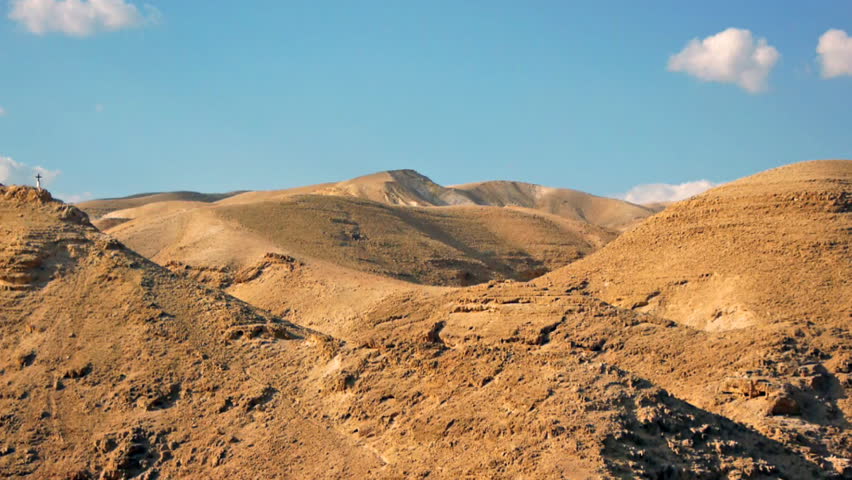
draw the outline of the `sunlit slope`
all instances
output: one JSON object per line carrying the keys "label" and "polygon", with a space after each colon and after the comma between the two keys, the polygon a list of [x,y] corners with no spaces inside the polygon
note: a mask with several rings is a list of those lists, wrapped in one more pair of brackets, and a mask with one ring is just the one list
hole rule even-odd
{"label": "sunlit slope", "polygon": [[709,330],[739,329],[772,322],[817,323],[821,325],[848,325],[852,308],[852,253],[849,248],[852,229],[852,160],[804,162],[774,169],[716,188],[694,198],[671,206],[587,258],[541,279],[541,284],[557,286],[587,281],[587,291],[619,306],[653,313],[698,328]]}
{"label": "sunlit slope", "polygon": [[192,264],[243,266],[256,261],[267,251],[285,253],[307,260],[319,260],[363,271],[421,283],[440,285],[468,284],[499,278],[529,279],[575,260],[600,247],[615,236],[611,232],[587,224],[523,209],[499,209],[475,206],[437,209],[390,206],[357,198],[319,195],[292,196],[281,201],[238,204],[222,204],[186,211],[177,206],[170,213],[142,216],[113,228],[108,232],[138,251],[160,263],[175,260]]}

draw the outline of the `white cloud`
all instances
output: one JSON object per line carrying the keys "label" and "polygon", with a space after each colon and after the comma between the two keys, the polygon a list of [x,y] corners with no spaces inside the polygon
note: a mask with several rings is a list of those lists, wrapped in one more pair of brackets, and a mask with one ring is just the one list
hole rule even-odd
{"label": "white cloud", "polygon": [[678,184],[644,184],[635,186],[626,193],[619,197],[631,203],[640,204],[646,204],[660,202],[670,202],[679,201],[699,194],[718,185],[714,183],[706,180],[699,180]]}
{"label": "white cloud", "polygon": [[767,89],[767,77],[780,57],[780,53],[763,38],[755,39],[750,31],[745,29],[729,28],[721,32],[701,40],[696,38],[690,41],[682,51],[670,57],[668,64],[669,71],[686,73],[705,81],[736,84],[753,94]]}
{"label": "white cloud", "polygon": [[0,117],[5,116],[7,112],[6,111],[1,105],[0,107]]}
{"label": "white cloud", "polygon": [[39,35],[55,32],[81,37],[90,35],[100,31],[113,31],[136,27],[146,23],[156,22],[160,16],[159,12],[153,7],[146,5],[144,15],[135,5],[124,0],[12,0],[9,18],[22,24],[32,33]]}
{"label": "white cloud", "polygon": [[845,31],[836,29],[830,29],[821,36],[817,47],[817,51],[822,68],[822,74],[823,78],[831,78],[846,75],[852,76],[852,38]]}
{"label": "white cloud", "polygon": [[95,112],[100,113],[102,113],[103,112],[105,108],[103,104],[96,104],[95,107]]}
{"label": "white cloud", "polygon": [[16,161],[9,157],[0,156],[0,183],[7,184],[20,184],[31,185],[35,184],[35,174],[42,174],[42,185],[47,186],[62,173],[58,170],[49,170],[40,166],[33,167]]}

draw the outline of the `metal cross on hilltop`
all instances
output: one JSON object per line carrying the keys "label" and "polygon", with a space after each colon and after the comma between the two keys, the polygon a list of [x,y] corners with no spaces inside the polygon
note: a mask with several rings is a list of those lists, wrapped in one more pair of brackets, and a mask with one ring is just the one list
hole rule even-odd
{"label": "metal cross on hilltop", "polygon": [[37,182],[36,186],[40,191],[42,189],[41,184],[42,175],[39,172],[35,177],[35,178]]}

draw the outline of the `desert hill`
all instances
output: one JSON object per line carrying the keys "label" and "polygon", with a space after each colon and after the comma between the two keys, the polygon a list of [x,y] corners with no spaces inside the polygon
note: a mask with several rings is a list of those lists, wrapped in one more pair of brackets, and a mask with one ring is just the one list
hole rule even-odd
{"label": "desert hill", "polygon": [[287,190],[264,192],[249,192],[223,200],[223,205],[264,200],[278,200],[284,197],[301,194],[316,194],[359,198],[390,205],[429,207],[462,206],[476,206],[517,207],[532,209],[601,227],[617,230],[623,230],[662,209],[660,206],[646,207],[615,199],[597,196],[575,190],[549,187],[514,181],[491,181],[444,187],[414,170],[390,170],[336,183],[319,185]]}
{"label": "desert hill", "polygon": [[182,202],[163,202],[114,213],[135,217],[105,231],[155,262],[279,315],[296,314],[305,326],[324,325],[328,334],[339,331],[336,326],[360,318],[360,314],[385,298],[418,288],[418,284],[439,285],[466,285],[504,278],[529,279],[582,257],[610,241],[616,234],[605,229],[529,210],[471,206],[439,208],[392,206],[357,198],[321,195],[294,195],[271,201],[214,204],[200,207]]}
{"label": "desert hill", "polygon": [[[246,479],[282,470],[278,462],[289,463],[291,473],[318,477],[333,471],[362,475],[382,462],[349,441],[297,413],[279,394],[296,384],[295,380],[275,383],[254,371],[265,356],[275,355],[282,363],[275,373],[283,378],[309,369],[319,355],[308,340],[314,333],[255,310],[228,296],[176,276],[128,250],[90,226],[80,210],[50,200],[49,194],[32,189],[11,187],[0,191],[0,236],[4,248],[0,256],[0,308],[2,315],[0,416],[0,475],[39,478],[145,478],[206,477],[215,466],[240,471]],[[283,435],[265,439],[265,423],[276,421]],[[312,455],[326,458],[322,467],[294,459]]]}
{"label": "desert hill", "polygon": [[[749,177],[673,206],[582,260],[528,284],[491,284],[458,291],[436,300],[422,300],[407,291],[384,299],[364,314],[341,325],[314,324],[319,330],[334,328],[336,335],[354,341],[381,343],[386,340],[362,337],[375,335],[390,317],[403,324],[424,315],[440,327],[442,341],[454,347],[473,341],[543,343],[553,348],[561,342],[588,353],[589,359],[634,372],[699,407],[750,426],[771,439],[796,450],[814,466],[842,477],[851,475],[848,422],[852,405],[846,392],[852,385],[852,334],[849,330],[852,268],[849,245],[850,221],[850,161],[818,161],[791,165]],[[570,302],[578,293],[594,299],[593,294],[641,315],[623,324],[625,310],[604,321],[599,311],[592,321],[574,317]]]}
{"label": "desert hill", "polygon": [[[0,475],[39,478],[572,478],[677,477],[734,478],[818,478],[830,475],[817,464],[786,445],[685,402],[623,368],[599,361],[614,348],[594,346],[592,334],[671,329],[665,320],[617,309],[585,295],[553,293],[521,283],[492,284],[452,293],[412,292],[365,313],[363,327],[343,342],[257,310],[225,294],[176,275],[148,261],[91,227],[78,209],[51,201],[47,192],[15,187],[0,189],[0,261],[2,320],[0,381]],[[674,327],[679,336],[697,335],[693,329]]]}
{"label": "desert hill", "polygon": [[[434,285],[463,285],[504,278],[527,280],[579,259],[612,240],[622,230],[653,213],[653,209],[575,191],[514,182],[488,182],[451,187],[441,186],[413,170],[392,170],[337,183],[266,192],[247,192],[210,202],[214,197],[180,195],[170,201],[165,194],[82,204],[81,208],[92,214],[97,226],[160,264],[176,262],[202,268],[245,268],[272,252],[294,256],[312,264],[319,262],[403,280]],[[124,202],[128,207],[104,213],[106,208],[119,207]]]}
{"label": "desert hill", "polygon": [[105,230],[137,251],[161,264],[176,261],[196,266],[241,268],[254,263],[270,252],[290,255],[309,263],[324,262],[378,275],[433,285],[464,285],[502,278],[529,279],[573,261],[595,250],[615,237],[614,232],[588,224],[530,210],[470,206],[431,208],[392,206],[358,198],[321,195],[295,195],[273,201],[203,204],[183,202],[164,202],[113,213],[97,222],[101,227],[115,215],[128,216],[128,220]]}
{"label": "desert hill", "polygon": [[77,207],[83,210],[93,219],[97,219],[114,211],[140,207],[151,203],[176,201],[209,203],[218,201],[244,192],[215,193],[211,194],[187,191],[144,193],[117,198],[98,199],[79,203]]}
{"label": "desert hill", "polygon": [[570,189],[563,189],[512,181],[491,181],[454,186],[450,187],[455,191],[462,193],[479,205],[504,206],[519,206],[539,210],[552,214],[620,231],[624,230],[661,209],[642,206],[611,198],[601,197]]}
{"label": "desert hill", "polygon": [[[852,406],[847,390],[852,387],[852,334],[850,330],[852,261],[849,245],[852,224],[849,192],[852,185],[852,161],[819,161],[791,165],[748,177],[673,206],[580,261],[530,283],[494,283],[457,291],[435,301],[419,300],[408,293],[390,297],[336,333],[343,338],[380,343],[385,340],[362,340],[362,335],[377,335],[391,311],[400,324],[424,316],[439,324],[442,342],[455,348],[470,342],[518,342],[584,350],[590,362],[600,362],[635,373],[694,405],[743,424],[796,451],[814,465],[843,479],[852,475],[849,422]],[[599,310],[591,318],[573,315],[590,307],[570,306],[578,294],[590,299],[598,296],[623,308],[609,315]]]}
{"label": "desert hill", "polygon": [[852,267],[850,197],[852,186],[852,160],[806,162],[781,167],[733,182],[672,206],[626,233],[597,253],[541,279],[541,284],[559,285],[586,281],[590,293],[618,306],[652,313],[699,329],[726,330],[751,327],[767,323],[790,322],[799,325],[810,321],[823,326],[848,326],[852,312]]}
{"label": "desert hill", "polygon": [[413,170],[393,170],[364,176],[341,182],[321,189],[316,192],[328,195],[348,196],[370,200],[391,205],[424,206],[475,205],[468,197],[453,190],[437,184],[427,177]]}

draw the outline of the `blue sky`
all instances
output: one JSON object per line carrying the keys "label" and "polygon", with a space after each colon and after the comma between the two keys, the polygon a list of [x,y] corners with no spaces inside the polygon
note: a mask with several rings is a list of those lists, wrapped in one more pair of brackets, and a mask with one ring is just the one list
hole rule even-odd
{"label": "blue sky", "polygon": [[[511,179],[607,194],[620,194],[639,184],[726,181],[783,164],[818,158],[852,158],[852,65],[846,74],[845,37],[839,34],[824,58],[816,52],[821,38],[831,28],[852,36],[852,1],[797,2],[596,2],[463,0],[310,2],[195,0],[73,0],[0,0],[0,156],[14,174],[39,165],[49,172],[51,190],[67,195],[115,196],[147,191],[273,189],[344,179],[385,169],[414,168],[443,185],[490,179]],[[763,64],[732,66],[749,70],[748,77],[718,63],[712,45],[700,41],[731,28],[741,29],[723,38],[731,48],[760,50]],[[55,18],[69,8],[82,15]],[[669,59],[685,51],[676,67]]]}

